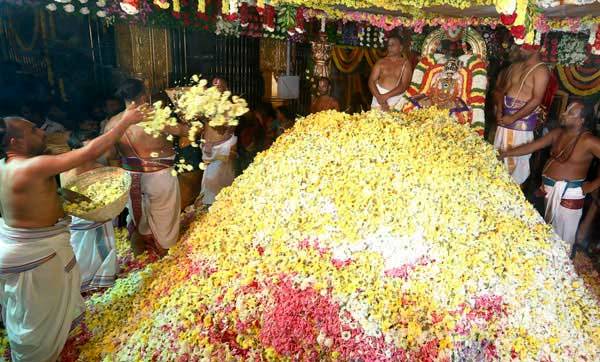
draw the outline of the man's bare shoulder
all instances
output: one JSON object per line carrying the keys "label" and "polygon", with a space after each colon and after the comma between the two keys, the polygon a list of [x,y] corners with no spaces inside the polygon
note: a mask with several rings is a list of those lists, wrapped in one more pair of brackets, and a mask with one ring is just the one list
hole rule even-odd
{"label": "man's bare shoulder", "polygon": [[507,69],[507,72],[511,72],[517,70],[522,70],[524,65],[524,62],[522,61],[512,63]]}
{"label": "man's bare shoulder", "polygon": [[15,191],[21,189],[25,188],[35,183],[39,183],[40,181],[39,177],[35,177],[35,168],[41,163],[50,161],[51,156],[36,156],[20,160],[13,160],[9,163],[3,162],[0,168],[0,173],[6,175],[10,180],[12,187]]}
{"label": "man's bare shoulder", "polygon": [[121,119],[123,115],[123,112],[122,112],[110,118],[105,127],[105,132],[115,127],[115,126]]}
{"label": "man's bare shoulder", "polygon": [[534,71],[535,75],[545,76],[550,74],[550,70],[548,66],[544,63],[540,65],[536,67],[536,68]]}
{"label": "man's bare shoulder", "polygon": [[380,67],[385,66],[389,64],[389,58],[387,57],[383,57],[385,58],[379,58],[381,59],[377,60],[374,66],[376,67]]}
{"label": "man's bare shoulder", "polygon": [[594,135],[593,133],[589,132],[585,132],[581,137],[581,141],[589,145],[593,145],[596,146],[600,145],[600,138]]}

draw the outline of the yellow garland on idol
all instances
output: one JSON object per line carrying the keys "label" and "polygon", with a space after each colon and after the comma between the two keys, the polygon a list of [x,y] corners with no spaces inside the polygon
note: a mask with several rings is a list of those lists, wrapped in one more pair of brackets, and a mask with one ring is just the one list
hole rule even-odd
{"label": "yellow garland on idol", "polygon": [[299,119],[293,129],[286,132],[219,196],[207,214],[202,214],[167,257],[119,281],[107,292],[90,299],[81,334],[75,337],[78,361],[490,361],[600,361],[600,305],[588,283],[594,276],[578,277],[570,261],[566,243],[558,239],[512,181],[494,150],[467,126],[457,124],[443,111],[431,108],[404,114],[372,112],[354,115],[330,111]]}

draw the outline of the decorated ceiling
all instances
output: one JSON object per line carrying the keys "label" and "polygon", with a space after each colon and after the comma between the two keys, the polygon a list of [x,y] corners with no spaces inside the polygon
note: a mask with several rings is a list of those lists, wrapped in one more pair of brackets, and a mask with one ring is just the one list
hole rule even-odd
{"label": "decorated ceiling", "polygon": [[366,25],[375,37],[399,27],[411,29],[413,33],[420,34],[424,28],[430,26],[453,30],[470,26],[487,26],[493,28],[501,25],[507,28],[517,44],[528,43],[541,44],[543,34],[555,31],[587,34],[591,53],[600,54],[600,37],[597,32],[600,21],[600,0],[594,0],[441,0],[251,0],[247,1],[235,0],[55,0],[34,1],[30,0],[0,0],[0,3],[23,4],[33,4],[45,6],[48,11],[101,18],[108,23],[121,22],[133,22],[165,27],[191,27],[227,36],[247,36],[301,39],[308,23],[321,22],[320,30],[325,31],[328,23],[336,22],[360,24],[359,33]]}

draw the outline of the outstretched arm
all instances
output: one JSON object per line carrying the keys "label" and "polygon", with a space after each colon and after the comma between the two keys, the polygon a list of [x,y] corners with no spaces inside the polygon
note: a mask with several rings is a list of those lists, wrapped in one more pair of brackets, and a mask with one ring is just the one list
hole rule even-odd
{"label": "outstretched arm", "polygon": [[85,162],[97,159],[111,148],[123,135],[129,126],[143,120],[143,113],[132,104],[125,112],[120,122],[104,134],[96,138],[83,147],[63,154],[52,156],[41,156],[32,158],[26,168],[26,173],[34,177],[51,177],[76,167]]}
{"label": "outstretched arm", "polygon": [[531,143],[525,144],[509,150],[502,151],[499,156],[502,158],[509,157],[513,157],[525,155],[530,154],[538,150],[551,146],[560,131],[561,130],[556,129],[551,131],[547,134]]}
{"label": "outstretched arm", "polygon": [[499,124],[504,125],[509,125],[520,119],[529,115],[542,103],[549,80],[549,74],[548,69],[544,66],[543,68],[534,72],[534,85],[532,97],[519,111],[512,115],[503,117],[499,120]]}

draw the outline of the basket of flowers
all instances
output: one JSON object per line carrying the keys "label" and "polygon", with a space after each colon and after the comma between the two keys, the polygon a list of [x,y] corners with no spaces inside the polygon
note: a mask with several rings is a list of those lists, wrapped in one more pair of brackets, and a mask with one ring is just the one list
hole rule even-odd
{"label": "basket of flowers", "polygon": [[98,222],[104,222],[112,219],[119,215],[125,207],[128,200],[131,183],[131,176],[121,168],[113,167],[103,167],[83,173],[67,183],[64,188],[81,194],[91,199],[91,201],[71,202],[65,200],[64,205],[64,210],[69,214],[87,220]]}

